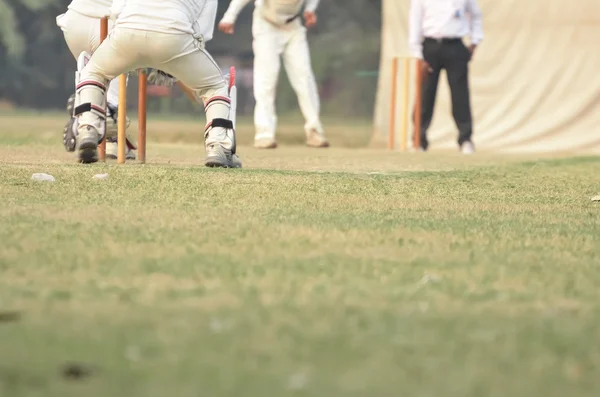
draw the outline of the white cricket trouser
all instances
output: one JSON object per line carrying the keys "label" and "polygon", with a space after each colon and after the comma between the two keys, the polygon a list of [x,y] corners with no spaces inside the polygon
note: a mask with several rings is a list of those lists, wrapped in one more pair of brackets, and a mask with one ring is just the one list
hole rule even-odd
{"label": "white cricket trouser", "polygon": [[316,131],[323,135],[323,129],[320,119],[320,101],[317,87],[311,64],[310,54],[306,34],[306,29],[298,19],[283,27],[278,27],[265,20],[256,10],[253,17],[254,83],[254,94],[256,103],[255,112],[255,124],[256,134],[255,139],[274,139],[277,125],[277,118],[275,108],[275,101],[277,82],[280,70],[280,57],[282,57],[285,69],[291,84],[298,98],[299,105],[305,119],[305,132]]}
{"label": "white cricket trouser", "polygon": [[78,90],[82,104],[90,103],[92,109],[83,113],[79,118],[79,133],[92,125],[98,132],[101,125],[103,102],[102,86],[122,73],[141,68],[152,68],[161,70],[172,75],[192,90],[198,101],[202,100],[205,105],[205,113],[208,121],[205,131],[205,145],[217,142],[227,149],[233,149],[235,144],[234,139],[227,134],[228,128],[223,125],[223,120],[230,120],[230,107],[229,90],[221,70],[205,49],[203,41],[190,34],[172,34],[133,29],[116,26],[110,33],[107,39],[98,47],[82,72]]}
{"label": "white cricket trouser", "polygon": [[111,31],[107,39],[96,51],[82,74],[82,80],[89,79],[100,81],[111,80],[123,73],[133,70],[148,67],[158,69],[174,76],[184,84],[193,90],[198,98],[206,101],[216,95],[228,95],[228,90],[221,70],[213,59],[206,51],[202,42],[189,34],[170,34],[118,27]]}
{"label": "white cricket trouser", "polygon": [[[82,52],[86,51],[91,54],[100,46],[100,20],[95,18],[89,17],[69,9],[66,13],[57,17],[57,24],[62,30],[68,47],[76,61]],[[110,83],[107,92],[107,102],[113,106],[118,107],[119,99],[119,88],[118,79],[113,79]],[[109,19],[109,32],[112,28],[112,21]]]}

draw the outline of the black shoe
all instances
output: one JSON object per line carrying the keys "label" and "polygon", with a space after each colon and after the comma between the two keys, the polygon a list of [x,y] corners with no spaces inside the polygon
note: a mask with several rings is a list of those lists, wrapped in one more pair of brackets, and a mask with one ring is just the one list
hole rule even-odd
{"label": "black shoe", "polygon": [[66,107],[67,112],[69,116],[69,117],[73,117],[74,109],[75,98],[75,94],[72,94],[68,99]]}
{"label": "black shoe", "polygon": [[65,126],[63,130],[63,144],[67,152],[74,152],[76,148],[76,138],[75,134],[73,130],[73,126],[76,118],[70,118],[69,122]]}

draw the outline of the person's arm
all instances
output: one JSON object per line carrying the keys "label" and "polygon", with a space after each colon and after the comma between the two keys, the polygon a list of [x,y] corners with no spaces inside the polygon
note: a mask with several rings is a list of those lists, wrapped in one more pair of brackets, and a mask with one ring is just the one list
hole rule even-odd
{"label": "person's arm", "polygon": [[481,43],[484,37],[483,28],[483,19],[482,12],[478,4],[477,0],[467,0],[467,10],[469,14],[470,18],[470,29],[471,51],[473,51],[476,46]]}
{"label": "person's arm", "polygon": [[305,8],[305,11],[315,13],[318,7],[320,0],[307,0]]}
{"label": "person's arm", "polygon": [[241,11],[251,0],[232,0],[220,23],[235,24],[236,21]]}
{"label": "person's arm", "polygon": [[305,24],[306,28],[310,28],[316,25],[317,21],[317,17],[316,10],[319,4],[319,0],[308,0],[305,7],[303,15],[304,16]]}
{"label": "person's arm", "polygon": [[424,14],[423,5],[421,0],[411,0],[409,16],[409,52],[412,57],[419,59],[423,59],[422,45],[423,31],[423,20]]}

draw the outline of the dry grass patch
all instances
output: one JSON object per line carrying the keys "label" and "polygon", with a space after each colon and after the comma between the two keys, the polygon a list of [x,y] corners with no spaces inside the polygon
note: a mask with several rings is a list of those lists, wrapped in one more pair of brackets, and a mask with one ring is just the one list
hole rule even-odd
{"label": "dry grass patch", "polygon": [[[33,144],[41,125],[61,124],[62,116],[22,121],[19,131],[2,132],[0,154],[0,312],[18,312],[21,316],[0,324],[0,396],[95,396],[162,397],[167,395],[254,396],[391,396],[502,397],[509,396],[588,397],[600,387],[599,316],[600,206],[589,201],[600,185],[598,158],[530,159],[481,154],[467,158],[449,152],[423,156],[357,149],[309,150],[289,141],[278,151],[265,152],[246,148],[246,170],[211,170],[200,167],[202,147],[189,144],[196,131],[183,121],[152,123],[166,132],[153,134],[149,165],[78,165],[45,133]],[[59,375],[67,362],[77,362],[93,368],[93,375],[84,382],[67,381]],[[49,172],[58,179],[53,185],[30,182],[32,172]],[[93,174],[109,172],[107,181],[91,181]],[[13,126],[0,116],[0,127]]]}

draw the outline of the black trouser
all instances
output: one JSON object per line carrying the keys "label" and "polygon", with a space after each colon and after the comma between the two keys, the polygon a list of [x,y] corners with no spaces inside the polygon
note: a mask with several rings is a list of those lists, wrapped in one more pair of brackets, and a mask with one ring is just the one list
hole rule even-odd
{"label": "black trouser", "polygon": [[446,70],[449,85],[451,90],[452,110],[454,119],[459,131],[458,145],[471,140],[472,130],[472,123],[468,76],[468,64],[472,55],[460,39],[445,39],[439,40],[426,38],[423,43],[423,58],[430,66],[433,72],[424,72],[422,86],[421,120],[420,143],[425,150],[428,146],[427,131],[433,118],[435,101],[440,73],[442,69]]}

